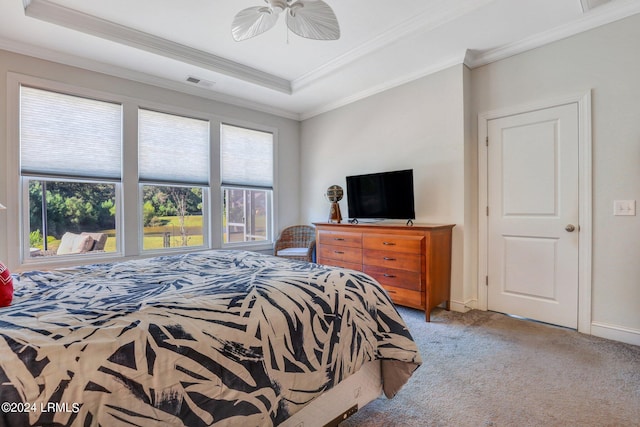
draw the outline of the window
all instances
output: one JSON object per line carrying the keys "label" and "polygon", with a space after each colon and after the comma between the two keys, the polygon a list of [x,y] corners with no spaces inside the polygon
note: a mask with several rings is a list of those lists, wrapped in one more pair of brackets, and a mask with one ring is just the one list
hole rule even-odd
{"label": "window", "polygon": [[274,154],[273,133],[254,130],[223,124],[221,128],[221,173],[223,204],[223,244],[229,244],[251,242],[264,242],[272,240],[272,225],[273,162]]}
{"label": "window", "polygon": [[23,86],[20,89],[20,173],[25,203],[22,209],[28,209],[28,223],[23,224],[26,258],[82,254],[117,251],[116,239],[118,224],[117,206],[121,178],[122,136],[122,105]]}
{"label": "window", "polygon": [[205,231],[205,198],[209,182],[209,121],[202,120],[148,110],[140,109],[138,118],[139,122],[138,158],[139,166],[139,177],[142,192],[143,250],[155,250],[176,247],[206,246]]}
{"label": "window", "polygon": [[259,190],[247,188],[223,187],[224,192],[223,197],[224,210],[223,221],[224,228],[223,233],[224,243],[232,243],[265,241],[270,240],[269,232],[271,197],[271,190]]}
{"label": "window", "polygon": [[[74,89],[58,83],[22,76],[11,80],[9,99],[16,106],[18,119],[10,127],[10,135],[17,134],[18,148],[7,153],[16,158],[8,172],[11,192],[19,194],[21,214],[10,221],[11,229],[20,234],[20,262],[52,262],[58,257],[90,257],[105,253],[114,256],[136,256],[143,253],[236,245],[263,247],[273,242],[274,205],[274,182],[276,139],[275,131],[224,124],[208,113],[182,113],[170,107],[145,108],[133,98],[121,98],[89,89]],[[211,169],[219,173],[212,188]],[[220,242],[211,242],[211,235],[222,237]],[[123,132],[137,127],[137,135]],[[216,232],[211,233],[210,224],[216,224]],[[211,143],[220,136],[220,145]],[[220,133],[212,139],[211,131]]]}

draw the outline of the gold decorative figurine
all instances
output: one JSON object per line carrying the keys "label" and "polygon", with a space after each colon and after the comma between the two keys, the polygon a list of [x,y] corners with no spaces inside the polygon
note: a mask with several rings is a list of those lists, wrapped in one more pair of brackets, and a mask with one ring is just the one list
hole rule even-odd
{"label": "gold decorative figurine", "polygon": [[326,194],[326,198],[331,204],[329,216],[329,222],[333,222],[340,223],[342,219],[340,209],[339,202],[343,197],[344,192],[343,188],[338,185],[332,185],[327,189]]}

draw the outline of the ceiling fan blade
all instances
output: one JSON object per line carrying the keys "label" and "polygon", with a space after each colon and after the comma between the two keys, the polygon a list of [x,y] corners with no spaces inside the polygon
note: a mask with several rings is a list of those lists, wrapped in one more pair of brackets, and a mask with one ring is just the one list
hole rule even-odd
{"label": "ceiling fan blade", "polygon": [[288,28],[294,33],[302,37],[317,40],[336,40],[340,38],[340,28],[335,13],[328,4],[321,0],[317,0],[305,2],[299,0],[291,5],[286,17]]}
{"label": "ceiling fan blade", "polygon": [[243,41],[261,34],[274,27],[278,19],[278,14],[274,13],[269,7],[252,7],[240,11],[235,17],[232,24],[232,35],[235,41]]}

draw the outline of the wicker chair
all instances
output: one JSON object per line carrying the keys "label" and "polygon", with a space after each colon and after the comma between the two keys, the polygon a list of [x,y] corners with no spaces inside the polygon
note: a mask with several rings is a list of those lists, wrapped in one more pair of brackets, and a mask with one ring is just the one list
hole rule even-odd
{"label": "wicker chair", "polygon": [[315,249],[316,245],[315,236],[315,227],[307,225],[297,225],[285,228],[277,239],[274,246],[274,254],[278,256],[302,261],[315,262]]}

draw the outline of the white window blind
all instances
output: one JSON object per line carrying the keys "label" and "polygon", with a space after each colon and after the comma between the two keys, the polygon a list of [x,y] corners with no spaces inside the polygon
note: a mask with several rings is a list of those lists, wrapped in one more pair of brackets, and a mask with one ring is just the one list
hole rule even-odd
{"label": "white window blind", "polygon": [[20,93],[20,165],[22,174],[88,178],[121,179],[122,137],[122,105],[22,86]]}
{"label": "white window blind", "polygon": [[180,183],[202,185],[209,185],[209,125],[208,121],[152,111],[139,109],[139,177],[141,181],[165,183]]}
{"label": "white window blind", "polygon": [[259,131],[223,124],[221,130],[221,179],[223,185],[231,185],[269,188],[273,188],[273,133]]}

